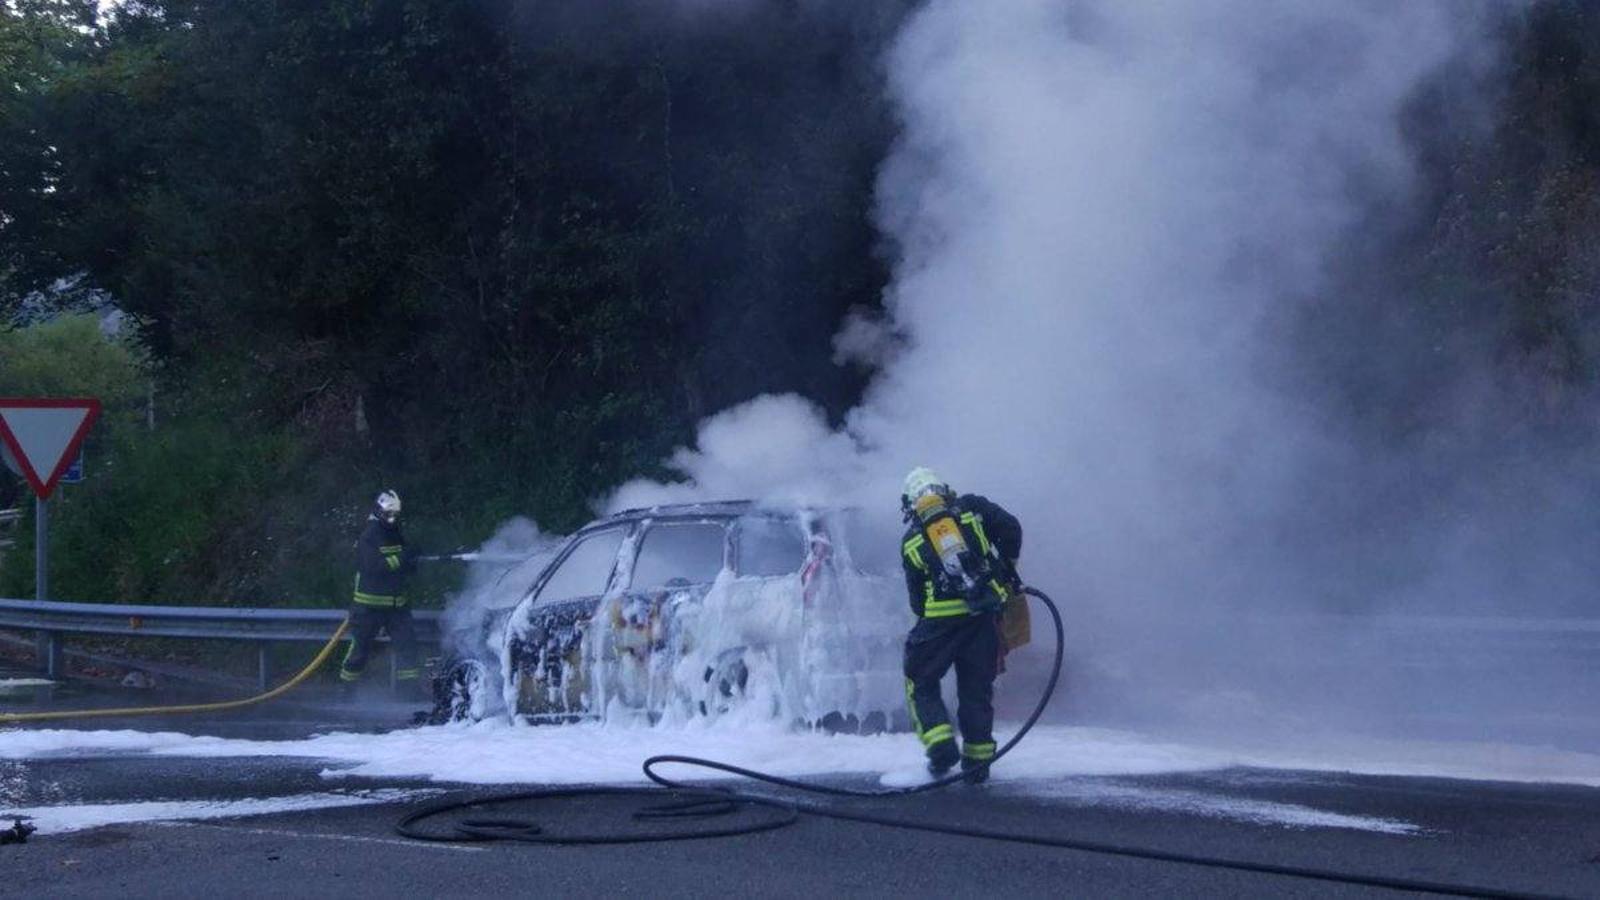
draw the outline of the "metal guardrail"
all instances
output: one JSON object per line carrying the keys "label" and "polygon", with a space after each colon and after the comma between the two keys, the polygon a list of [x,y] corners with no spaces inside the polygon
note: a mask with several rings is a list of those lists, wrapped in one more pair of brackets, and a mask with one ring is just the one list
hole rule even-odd
{"label": "metal guardrail", "polygon": [[[264,688],[270,676],[267,647],[275,641],[326,641],[345,616],[345,611],[332,609],[237,608],[75,603],[0,598],[0,628],[39,631],[46,669],[53,675],[61,674],[59,633],[75,633],[123,636],[242,640],[258,642],[258,681]],[[440,639],[438,611],[414,611],[413,616],[418,643],[436,646]],[[392,678],[393,654],[389,654]]]}
{"label": "metal guardrail", "polygon": [[[0,628],[134,636],[276,641],[325,641],[346,615],[341,609],[234,608],[106,604],[0,599]],[[438,643],[437,611],[414,611],[413,615],[419,643]]]}

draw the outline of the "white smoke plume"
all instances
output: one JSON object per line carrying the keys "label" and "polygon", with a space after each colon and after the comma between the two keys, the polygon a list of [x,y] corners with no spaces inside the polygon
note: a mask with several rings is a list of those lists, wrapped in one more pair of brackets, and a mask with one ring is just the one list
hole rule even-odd
{"label": "white smoke plume", "polygon": [[1423,80],[1449,63],[1484,69],[1487,8],[1474,3],[1095,0],[931,0],[905,25],[886,62],[902,133],[880,176],[878,221],[896,256],[885,322],[852,321],[836,343],[839,361],[881,364],[864,400],[837,430],[801,397],[763,397],[705,421],[696,446],[672,457],[683,484],[629,483],[606,501],[611,509],[677,500],[735,497],[832,503],[896,512],[900,476],[914,465],[932,465],[960,491],[983,493],[1018,514],[1025,524],[1024,577],[1063,600],[1073,621],[1074,711],[1133,710],[1146,696],[1210,719],[1280,716],[1262,697],[1287,692],[1295,703],[1340,689],[1270,669],[1285,658],[1245,649],[1292,644],[1295,632],[1231,627],[1230,616],[1315,612],[1328,590],[1308,568],[1302,485],[1324,471],[1352,472],[1350,442],[1274,384],[1274,314],[1327,288],[1339,239],[1377,205],[1405,197],[1413,177],[1400,114]]}

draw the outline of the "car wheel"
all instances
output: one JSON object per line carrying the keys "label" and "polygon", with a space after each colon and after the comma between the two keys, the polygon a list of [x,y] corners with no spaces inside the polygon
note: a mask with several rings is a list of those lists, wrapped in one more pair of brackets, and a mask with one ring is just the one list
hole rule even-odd
{"label": "car wheel", "polygon": [[435,708],[429,721],[434,724],[463,721],[478,721],[486,715],[490,688],[489,670],[481,661],[470,659],[456,659],[447,665],[433,683]]}
{"label": "car wheel", "polygon": [[704,683],[698,707],[700,715],[714,718],[738,708],[746,702],[749,679],[749,669],[745,660],[745,648],[736,648],[722,652],[703,672],[702,679]]}

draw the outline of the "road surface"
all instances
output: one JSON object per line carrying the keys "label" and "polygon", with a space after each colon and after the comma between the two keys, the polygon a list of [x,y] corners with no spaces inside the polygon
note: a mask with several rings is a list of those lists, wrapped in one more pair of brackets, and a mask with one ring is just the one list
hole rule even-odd
{"label": "road surface", "polygon": [[[782,896],[1367,896],[1389,892],[1362,885],[883,827],[808,816],[786,829],[740,837],[627,846],[438,845],[401,839],[392,826],[407,810],[458,792],[469,797],[530,787],[343,775],[339,765],[309,758],[160,756],[113,750],[21,750],[25,729],[0,733],[0,809],[32,810],[41,829],[27,843],[0,846],[9,896],[475,896],[534,892],[547,895],[690,896],[730,892]],[[1534,895],[1600,897],[1600,790],[1594,787],[1357,775],[1254,767],[1179,774],[996,781],[909,798],[843,802],[849,808],[939,823],[1225,860],[1313,869],[1357,879],[1407,879]],[[287,740],[327,731],[381,731],[402,726],[410,706],[373,697],[355,706],[328,703],[281,704],[244,715],[85,722],[73,727]],[[591,798],[496,812],[536,818],[551,830],[628,829],[632,800]],[[527,729],[528,753],[538,754],[541,729]],[[48,706],[88,699],[81,694],[42,700]],[[867,780],[833,777],[832,782],[871,787]]]}

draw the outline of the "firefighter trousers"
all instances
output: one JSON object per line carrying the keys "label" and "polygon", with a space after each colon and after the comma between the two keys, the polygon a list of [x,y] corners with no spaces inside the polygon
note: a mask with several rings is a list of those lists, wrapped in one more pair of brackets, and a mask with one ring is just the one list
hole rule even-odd
{"label": "firefighter trousers", "polygon": [[409,608],[403,606],[389,607],[374,606],[356,603],[352,605],[350,612],[350,643],[340,669],[340,681],[353,682],[361,679],[371,655],[372,647],[380,631],[388,633],[396,662],[396,678],[400,680],[416,680],[420,673],[417,659],[417,647],[412,616]]}
{"label": "firefighter trousers", "polygon": [[968,761],[981,762],[993,758],[995,747],[993,736],[993,683],[998,673],[1000,642],[998,616],[990,612],[953,619],[921,620],[906,639],[904,669],[910,717],[930,759],[953,764],[955,755],[954,734],[940,688],[941,680],[953,665],[956,672],[958,706],[957,715],[963,744],[961,755]]}

